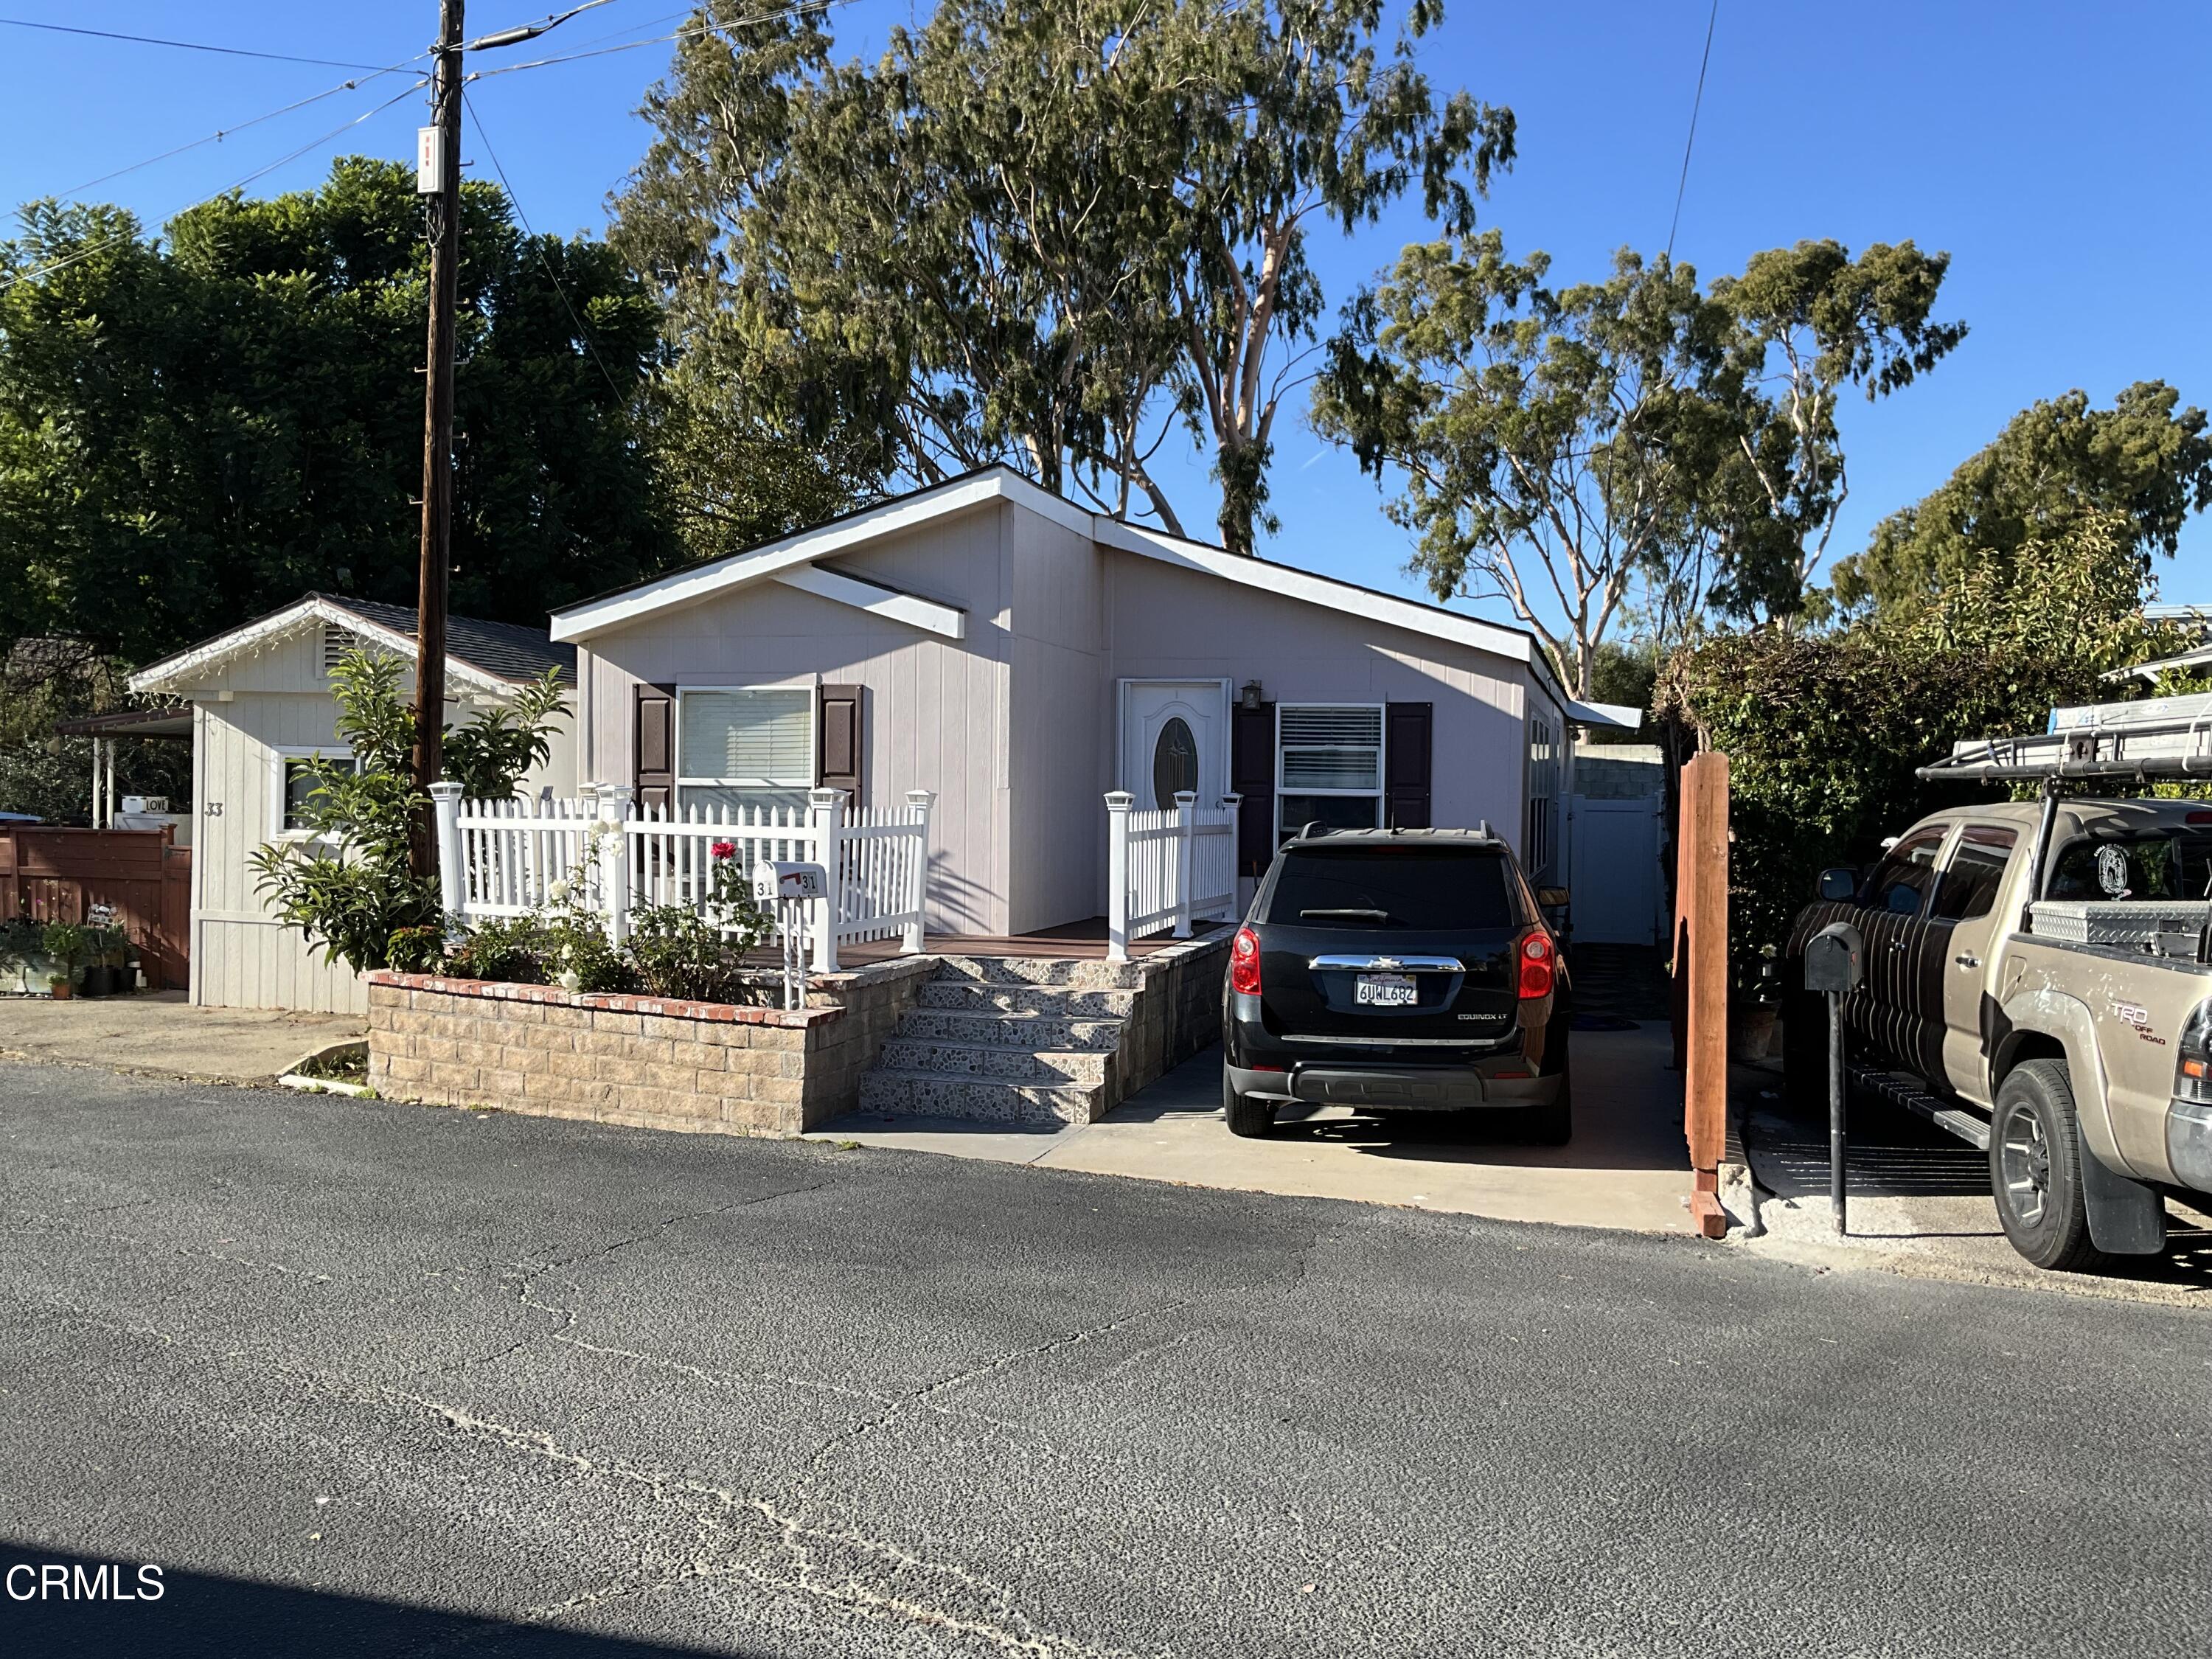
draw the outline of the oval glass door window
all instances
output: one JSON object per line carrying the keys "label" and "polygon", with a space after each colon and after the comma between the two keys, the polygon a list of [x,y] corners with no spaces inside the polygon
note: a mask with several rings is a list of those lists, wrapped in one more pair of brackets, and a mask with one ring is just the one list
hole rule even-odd
{"label": "oval glass door window", "polygon": [[1177,792],[1197,790],[1199,767],[1197,745],[1191,728],[1182,717],[1170,717],[1163,726],[1157,738],[1153,760],[1154,805],[1159,810],[1173,810]]}

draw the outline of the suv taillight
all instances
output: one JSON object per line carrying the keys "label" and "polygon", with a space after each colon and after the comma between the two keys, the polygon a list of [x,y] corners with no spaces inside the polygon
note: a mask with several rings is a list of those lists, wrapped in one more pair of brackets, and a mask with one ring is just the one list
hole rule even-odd
{"label": "suv taillight", "polygon": [[1259,941],[1254,930],[1248,926],[1240,928],[1232,943],[1230,963],[1230,981],[1232,991],[1239,994],[1257,996],[1261,993],[1261,953]]}
{"label": "suv taillight", "polygon": [[1556,951],[1550,935],[1539,932],[1528,934],[1522,942],[1518,954],[1518,995],[1521,1000],[1540,999],[1552,994],[1555,979]]}

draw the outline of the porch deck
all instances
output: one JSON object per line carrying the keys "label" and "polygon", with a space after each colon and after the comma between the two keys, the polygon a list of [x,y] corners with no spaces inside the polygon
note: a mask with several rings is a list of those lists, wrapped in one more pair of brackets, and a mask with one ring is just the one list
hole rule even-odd
{"label": "porch deck", "polygon": [[[927,953],[998,958],[1103,960],[1108,945],[1108,924],[1103,916],[1018,936],[930,933],[924,938]],[[842,965],[856,966],[894,958],[900,954],[900,941],[889,939],[842,945],[837,953]],[[1128,951],[1133,960],[1182,944],[1170,931],[1129,941]],[[1200,938],[1234,924],[1217,921],[1194,922],[1194,937]]]}

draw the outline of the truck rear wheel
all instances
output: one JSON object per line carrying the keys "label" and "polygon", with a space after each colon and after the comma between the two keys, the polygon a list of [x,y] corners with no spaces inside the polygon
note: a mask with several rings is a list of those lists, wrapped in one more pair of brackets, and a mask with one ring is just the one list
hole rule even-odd
{"label": "truck rear wheel", "polygon": [[1997,1092],[1988,1152],[1993,1194],[2002,1224],[2014,1249],[2037,1267],[2056,1271],[2081,1272],[2102,1267],[2107,1259],[2091,1241],[2081,1165],[2082,1156],[2075,1102],[2064,1062],[2040,1058],[2023,1062],[2008,1073]]}

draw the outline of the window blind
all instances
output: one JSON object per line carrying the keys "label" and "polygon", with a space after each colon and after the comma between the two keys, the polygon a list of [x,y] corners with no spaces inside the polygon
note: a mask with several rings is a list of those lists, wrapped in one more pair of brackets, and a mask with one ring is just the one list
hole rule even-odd
{"label": "window blind", "polygon": [[684,779],[807,787],[813,782],[812,692],[804,689],[753,690],[685,690],[681,698],[678,771]]}
{"label": "window blind", "polygon": [[1286,791],[1316,790],[1380,791],[1382,781],[1382,710],[1376,708],[1308,706],[1284,706],[1279,711],[1283,789]]}

